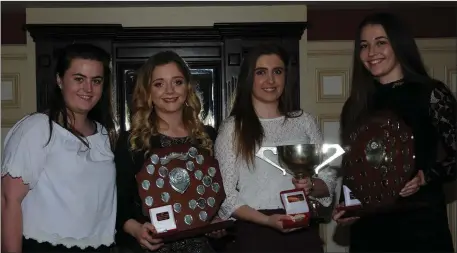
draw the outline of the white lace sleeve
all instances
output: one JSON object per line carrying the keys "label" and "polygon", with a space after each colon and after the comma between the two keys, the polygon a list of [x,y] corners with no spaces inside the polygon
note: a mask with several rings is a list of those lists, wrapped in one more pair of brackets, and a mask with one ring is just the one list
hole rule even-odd
{"label": "white lace sleeve", "polygon": [[[333,200],[337,182],[336,172],[331,167],[327,167],[320,170],[317,176],[320,179],[325,182],[328,188],[329,192],[329,197],[316,198],[320,203],[326,207],[330,206]],[[310,143],[319,144],[323,143],[323,138],[322,133],[319,127],[315,118],[310,114],[304,112],[305,120],[305,125],[306,133],[310,139]]]}
{"label": "white lace sleeve", "polygon": [[245,204],[237,189],[237,185],[239,180],[239,166],[236,157],[234,139],[233,141],[234,129],[234,122],[232,118],[225,120],[221,126],[215,143],[215,156],[218,161],[223,181],[224,188],[226,195],[226,199],[222,204],[218,214],[220,218],[225,219],[223,220],[230,218],[233,212],[241,206]]}
{"label": "white lace sleeve", "polygon": [[31,190],[36,184],[43,169],[46,158],[46,144],[49,137],[48,116],[41,114],[34,114],[25,117],[15,124],[8,133],[5,139],[4,144],[3,156],[1,172],[2,177],[8,174],[12,177],[17,178],[21,178],[24,184],[28,184]]}

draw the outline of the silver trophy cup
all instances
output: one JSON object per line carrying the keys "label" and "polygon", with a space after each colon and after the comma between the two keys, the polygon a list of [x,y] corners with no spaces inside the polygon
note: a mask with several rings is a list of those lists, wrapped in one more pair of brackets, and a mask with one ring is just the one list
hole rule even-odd
{"label": "silver trophy cup", "polygon": [[279,162],[289,174],[293,175],[297,179],[302,179],[313,176],[315,172],[314,168],[320,163],[322,155],[319,149],[319,145],[309,144],[300,144],[296,145],[292,145],[282,146],[277,147],[278,157]]}
{"label": "silver trophy cup", "polygon": [[[315,175],[323,168],[329,165],[333,161],[345,153],[345,150],[338,144],[296,144],[294,145],[287,145],[275,147],[264,147],[260,148],[256,155],[258,157],[280,170],[282,171],[283,175],[289,174],[293,176],[297,179],[301,179]],[[266,151],[271,151],[273,154],[278,156],[279,165],[268,158],[265,154]],[[334,153],[329,157],[328,152],[333,149]]]}
{"label": "silver trophy cup", "polygon": [[[333,161],[345,153],[345,151],[339,144],[297,144],[293,145],[287,145],[275,147],[262,147],[255,155],[283,172],[283,175],[289,174],[298,180],[306,178],[311,178],[320,172],[320,170],[328,166]],[[313,218],[316,218],[320,220],[324,218],[327,214],[322,205],[313,197],[309,197],[309,204]],[[277,155],[279,164],[276,163],[267,157],[263,152],[270,151],[275,155]],[[334,150],[333,154],[329,155],[330,150]]]}

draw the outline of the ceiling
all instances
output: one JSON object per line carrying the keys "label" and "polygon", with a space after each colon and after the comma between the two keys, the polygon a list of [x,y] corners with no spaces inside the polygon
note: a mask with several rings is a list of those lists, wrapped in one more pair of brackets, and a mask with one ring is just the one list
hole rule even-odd
{"label": "ceiling", "polygon": [[440,7],[457,7],[457,2],[401,2],[397,1],[393,2],[371,2],[327,1],[275,1],[269,2],[265,1],[261,2],[251,1],[10,1],[6,2],[2,1],[1,6],[2,11],[9,11],[20,10],[26,8],[38,8],[85,7],[167,7],[190,6],[230,6],[235,5],[239,6],[262,5],[289,5],[306,4],[309,9],[364,9],[392,7],[416,7],[421,6]]}

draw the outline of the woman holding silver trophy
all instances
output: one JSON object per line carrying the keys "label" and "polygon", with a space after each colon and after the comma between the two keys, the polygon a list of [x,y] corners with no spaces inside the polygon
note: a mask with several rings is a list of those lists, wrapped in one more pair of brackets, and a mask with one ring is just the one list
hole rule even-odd
{"label": "woman holding silver trophy", "polygon": [[[159,227],[152,224],[153,216],[157,217],[158,221],[171,221],[171,225],[187,225],[180,221],[176,222],[170,219],[178,219],[182,213],[190,211],[186,203],[178,203],[174,197],[186,192],[187,188],[194,190],[189,187],[189,180],[197,180],[193,177],[203,176],[201,169],[203,156],[197,154],[201,151],[211,155],[216,132],[212,127],[205,126],[199,118],[201,103],[191,79],[191,72],[186,62],[174,52],[167,51],[158,53],[150,58],[139,70],[132,100],[133,110],[131,131],[121,133],[115,152],[115,160],[117,172],[118,204],[117,229],[117,243],[119,252],[170,252],[203,253],[214,252],[204,235],[176,240],[167,243],[159,237]],[[194,206],[189,206],[200,211],[200,219],[206,218],[204,208],[194,200]],[[162,203],[160,207],[165,211],[152,215],[151,211],[156,203]],[[174,162],[181,159],[185,160],[183,168],[170,166]],[[185,222],[189,225],[199,217],[185,215]],[[172,155],[165,156],[156,154],[161,150],[171,149]],[[187,152],[177,151],[176,147],[182,147],[187,145],[192,145]],[[185,166],[186,162],[194,165],[190,158],[200,158],[192,168]],[[211,176],[204,176],[202,181],[214,179],[213,174],[217,171],[213,168]],[[147,198],[140,197],[140,193],[146,193],[145,190],[149,190]],[[187,185],[180,184],[180,179],[188,179]],[[164,208],[169,206],[173,209],[168,212]],[[154,193],[159,193],[159,197],[151,197]],[[205,189],[202,184],[196,190]],[[208,206],[213,204],[208,197]]]}
{"label": "woman holding silver trophy", "polygon": [[[229,251],[238,252],[323,252],[322,242],[319,236],[318,225],[314,224],[303,229],[288,229],[284,224],[293,221],[284,209],[280,193],[294,188],[294,182],[298,188],[305,188],[303,195],[316,197],[323,206],[331,205],[335,184],[335,174],[323,171],[311,181],[308,177],[300,181],[293,181],[292,175],[284,175],[271,160],[279,160],[273,156],[269,158],[267,153],[259,154],[263,147],[274,147],[304,143],[317,144],[322,143],[322,136],[314,117],[303,111],[294,111],[292,107],[293,83],[289,55],[281,47],[274,45],[261,45],[252,49],[242,62],[236,89],[236,95],[230,116],[221,125],[215,145],[215,155],[219,162],[227,198],[222,205],[218,215],[223,219],[236,219],[237,236],[234,243],[229,246]],[[304,200],[305,196],[297,194],[288,198],[291,202]]]}
{"label": "woman holding silver trophy", "polygon": [[[393,177],[389,178],[390,182],[401,181],[397,192],[389,193],[399,196],[391,211],[373,214],[368,216],[342,218],[346,211],[335,211],[333,218],[340,224],[350,224],[350,252],[454,252],[451,235],[448,225],[445,196],[442,188],[443,183],[455,180],[457,171],[456,164],[457,141],[456,137],[457,127],[457,105],[455,97],[445,84],[432,78],[428,75],[413,37],[398,18],[390,14],[381,14],[370,15],[360,24],[355,42],[353,74],[351,95],[344,106],[341,117],[341,138],[344,145],[352,144],[351,149],[361,143],[350,142],[357,138],[353,129],[360,128],[360,121],[371,117],[380,111],[391,111],[403,121],[414,137],[413,145],[414,155],[414,172],[406,181],[394,176],[404,172],[394,169]],[[365,193],[370,192],[370,187],[374,188],[374,182],[368,179],[363,183]],[[405,210],[393,208],[416,203],[424,203],[419,206]],[[346,167],[349,174],[355,169],[356,163]],[[393,154],[403,154],[405,150],[393,149]],[[390,167],[395,163],[395,159],[381,166]],[[393,131],[387,132],[383,137],[390,144],[389,134]],[[361,135],[369,132],[368,128],[363,132],[357,132]],[[365,171],[371,171],[368,166]]]}

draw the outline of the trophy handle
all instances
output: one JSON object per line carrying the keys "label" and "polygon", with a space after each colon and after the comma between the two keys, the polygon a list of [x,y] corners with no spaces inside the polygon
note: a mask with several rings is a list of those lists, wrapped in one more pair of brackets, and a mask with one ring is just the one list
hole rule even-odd
{"label": "trophy handle", "polygon": [[276,168],[282,171],[282,172],[285,177],[286,173],[286,170],[282,168],[277,164],[272,161],[267,157],[264,154],[265,151],[273,151],[271,152],[275,155],[279,154],[277,152],[277,148],[275,147],[261,147],[256,154],[256,156],[260,158]]}
{"label": "trophy handle", "polygon": [[315,172],[317,175],[320,170],[321,169],[333,161],[337,158],[345,153],[345,150],[338,144],[323,144],[322,147],[322,151],[324,154],[328,152],[330,148],[331,149],[335,149],[335,153],[319,165],[315,168]]}

